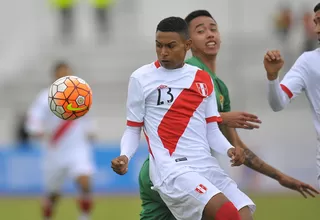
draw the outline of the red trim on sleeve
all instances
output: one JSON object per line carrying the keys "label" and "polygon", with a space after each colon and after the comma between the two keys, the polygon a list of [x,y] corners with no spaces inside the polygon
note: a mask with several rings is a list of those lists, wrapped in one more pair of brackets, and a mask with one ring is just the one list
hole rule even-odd
{"label": "red trim on sleeve", "polygon": [[209,123],[215,122],[220,123],[222,122],[222,118],[218,116],[211,116],[213,117],[206,118],[206,122]]}
{"label": "red trim on sleeve", "polygon": [[136,122],[127,120],[127,126],[134,127],[142,127],[144,124],[144,122]]}
{"label": "red trim on sleeve", "polygon": [[159,61],[160,60],[158,60],[154,62],[154,65],[157,67],[155,68],[159,68],[161,65]]}
{"label": "red trim on sleeve", "polygon": [[285,85],[281,84],[280,85],[283,91],[287,94],[290,99],[293,97],[293,93],[289,90],[291,89],[288,89]]}

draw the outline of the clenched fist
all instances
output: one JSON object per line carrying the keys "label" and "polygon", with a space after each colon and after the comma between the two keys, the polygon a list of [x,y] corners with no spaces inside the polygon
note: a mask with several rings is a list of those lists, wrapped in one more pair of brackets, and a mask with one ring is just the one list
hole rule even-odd
{"label": "clenched fist", "polygon": [[234,148],[230,148],[227,153],[228,155],[231,159],[230,163],[231,162],[232,163],[231,166],[238,166],[242,165],[245,161],[245,157],[244,150],[242,148],[238,147],[232,147]]}
{"label": "clenched fist", "polygon": [[112,160],[111,165],[111,169],[112,167],[113,171],[120,175],[125,175],[123,174],[127,173],[128,169],[128,163],[129,161],[127,157],[128,156],[122,155]]}
{"label": "clenched fist", "polygon": [[278,74],[280,70],[283,66],[284,65],[284,61],[281,56],[280,51],[276,50],[270,50],[269,52],[268,50],[264,57],[264,66],[266,70],[268,80],[272,81],[278,78]]}

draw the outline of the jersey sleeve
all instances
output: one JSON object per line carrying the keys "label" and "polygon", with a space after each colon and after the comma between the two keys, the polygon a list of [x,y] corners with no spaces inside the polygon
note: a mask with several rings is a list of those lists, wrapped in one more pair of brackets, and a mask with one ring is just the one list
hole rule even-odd
{"label": "jersey sleeve", "polygon": [[136,78],[132,77],[131,76],[129,83],[128,89],[127,104],[127,126],[135,127],[139,127],[143,126],[144,122],[145,110],[145,100],[144,96],[143,89],[140,83]]}
{"label": "jersey sleeve", "polygon": [[207,123],[216,122],[222,122],[222,117],[221,119],[220,115],[218,111],[218,107],[217,104],[216,95],[214,89],[210,95],[207,99],[206,111],[205,113],[206,121]]}
{"label": "jersey sleeve", "polygon": [[295,63],[289,71],[284,77],[280,84],[281,88],[287,95],[290,99],[295,97],[297,96],[306,88],[307,84],[307,76],[308,72],[306,56],[304,52],[298,59],[297,59]]}
{"label": "jersey sleeve", "polygon": [[26,122],[25,127],[28,133],[32,134],[30,135],[34,135],[45,132],[44,131],[44,126],[43,126],[49,111],[47,96],[45,93],[41,93],[31,105],[27,113],[27,118]]}

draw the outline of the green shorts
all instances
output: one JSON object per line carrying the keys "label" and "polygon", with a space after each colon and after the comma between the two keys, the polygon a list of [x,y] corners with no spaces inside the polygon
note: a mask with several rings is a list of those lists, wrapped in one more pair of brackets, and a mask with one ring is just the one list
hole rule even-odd
{"label": "green shorts", "polygon": [[142,201],[142,210],[140,214],[140,220],[176,220],[176,218],[175,218],[162,200],[159,194],[155,191],[151,189],[153,185],[150,179],[149,174],[149,157],[143,164],[139,174],[140,197]]}

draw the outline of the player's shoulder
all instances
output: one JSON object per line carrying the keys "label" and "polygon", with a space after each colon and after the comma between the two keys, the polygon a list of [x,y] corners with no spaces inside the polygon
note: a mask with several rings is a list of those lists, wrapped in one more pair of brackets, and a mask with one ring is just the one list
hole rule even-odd
{"label": "player's shoulder", "polygon": [[43,111],[43,109],[48,109],[50,108],[45,108],[48,104],[48,88],[40,90],[31,105],[31,106],[32,111]]}
{"label": "player's shoulder", "polygon": [[37,96],[38,101],[39,100],[43,100],[47,101],[48,99],[48,95],[49,89],[47,88],[43,88],[45,89],[40,90]]}
{"label": "player's shoulder", "polygon": [[188,71],[197,72],[199,71],[206,72],[200,68],[199,67],[192,64],[186,62],[184,66],[185,70]]}
{"label": "player's shoulder", "polygon": [[317,49],[310,51],[303,52],[298,59],[304,61],[306,61],[311,62],[309,61],[316,60],[318,62],[320,55],[320,48],[317,48]]}
{"label": "player's shoulder", "polygon": [[131,75],[131,78],[140,79],[146,76],[147,75],[152,74],[155,70],[156,72],[156,69],[160,67],[160,63],[157,61],[150,63],[142,66],[134,71]]}
{"label": "player's shoulder", "polygon": [[211,82],[212,80],[212,79],[209,73],[206,71],[196,66],[188,64],[185,64],[185,68],[187,72],[194,74],[195,74],[195,76],[198,80],[202,80]]}

